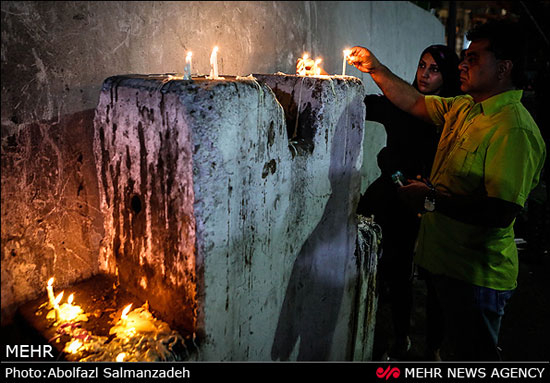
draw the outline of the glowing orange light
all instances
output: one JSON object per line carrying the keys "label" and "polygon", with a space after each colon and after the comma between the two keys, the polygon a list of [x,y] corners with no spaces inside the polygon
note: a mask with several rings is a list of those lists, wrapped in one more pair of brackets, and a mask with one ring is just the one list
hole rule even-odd
{"label": "glowing orange light", "polygon": [[54,306],[57,306],[61,300],[63,296],[64,292],[63,290],[56,298],[55,296],[54,302]]}
{"label": "glowing orange light", "polygon": [[320,69],[319,65],[322,60],[323,59],[317,58],[319,59],[316,59],[314,64],[313,71],[315,75],[320,75],[321,73],[321,67]]}
{"label": "glowing orange light", "polygon": [[306,63],[309,57],[310,56],[306,53],[304,53],[302,57],[303,58],[298,59],[297,66],[297,74],[301,76],[305,76],[306,74],[307,69],[306,68]]}
{"label": "glowing orange light", "polygon": [[130,310],[133,304],[132,303],[128,305],[123,309],[121,316],[121,319],[127,319],[128,313]]}
{"label": "glowing orange light", "polygon": [[77,353],[79,349],[83,344],[80,340],[75,340],[69,344],[66,350],[73,354]]}

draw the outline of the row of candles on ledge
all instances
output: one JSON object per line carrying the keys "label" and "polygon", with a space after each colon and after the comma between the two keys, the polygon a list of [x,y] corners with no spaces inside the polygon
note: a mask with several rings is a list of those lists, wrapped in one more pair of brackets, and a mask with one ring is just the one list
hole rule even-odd
{"label": "row of candles on ledge", "polygon": [[[219,47],[215,46],[212,51],[210,59],[210,64],[211,68],[210,75],[207,77],[210,79],[224,79],[220,76],[219,78],[217,56],[218,48]],[[192,71],[192,52],[187,52],[185,60],[184,75],[183,80],[190,80]]]}
{"label": "row of candles on ledge", "polygon": [[[306,53],[299,59],[297,65],[297,74],[302,76],[321,75],[320,58],[314,60],[310,59],[308,54]],[[210,58],[210,64],[211,70],[208,79],[223,79],[223,77],[219,77],[217,54],[219,49],[216,45],[212,51]],[[192,64],[192,52],[187,52],[185,60],[184,75],[184,80],[191,80]],[[352,50],[345,49],[343,53],[342,76],[345,76],[346,70],[346,62]]]}

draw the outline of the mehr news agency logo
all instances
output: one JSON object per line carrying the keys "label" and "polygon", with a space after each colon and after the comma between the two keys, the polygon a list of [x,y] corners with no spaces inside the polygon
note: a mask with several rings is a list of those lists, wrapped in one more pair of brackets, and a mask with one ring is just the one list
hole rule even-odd
{"label": "mehr news agency logo", "polygon": [[378,367],[376,370],[376,375],[379,379],[388,380],[395,379],[400,377],[407,378],[434,379],[452,378],[463,379],[511,379],[542,379],[545,367],[473,367],[415,367],[405,368],[393,367],[389,365],[386,367]]}

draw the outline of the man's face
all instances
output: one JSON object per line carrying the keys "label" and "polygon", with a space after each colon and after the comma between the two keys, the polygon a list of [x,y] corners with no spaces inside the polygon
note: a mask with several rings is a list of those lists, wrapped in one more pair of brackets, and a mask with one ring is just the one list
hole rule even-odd
{"label": "man's face", "polygon": [[488,50],[489,42],[486,38],[472,42],[466,52],[464,60],[459,64],[461,87],[462,91],[475,97],[481,95],[490,94],[497,85],[498,80],[497,73],[497,60],[493,52]]}

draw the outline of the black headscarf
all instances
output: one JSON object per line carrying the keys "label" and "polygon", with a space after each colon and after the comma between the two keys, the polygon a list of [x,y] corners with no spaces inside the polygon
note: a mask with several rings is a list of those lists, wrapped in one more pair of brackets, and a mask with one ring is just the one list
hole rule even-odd
{"label": "black headscarf", "polygon": [[[460,89],[459,71],[458,67],[459,63],[458,57],[452,49],[444,45],[431,45],[424,50],[420,56],[421,59],[426,53],[430,53],[434,60],[438,66],[443,78],[443,84],[439,93],[439,96],[446,97],[450,97],[458,95],[462,93]],[[413,85],[417,90],[418,88],[416,74]]]}

